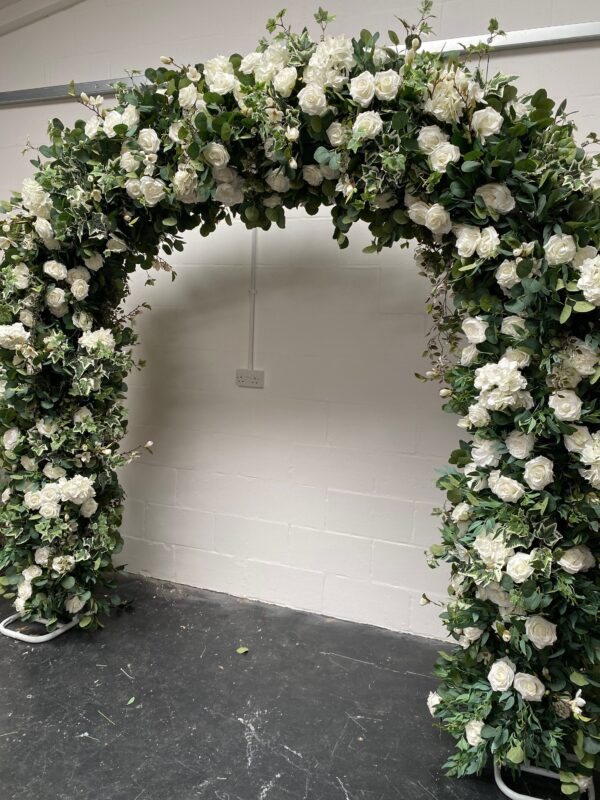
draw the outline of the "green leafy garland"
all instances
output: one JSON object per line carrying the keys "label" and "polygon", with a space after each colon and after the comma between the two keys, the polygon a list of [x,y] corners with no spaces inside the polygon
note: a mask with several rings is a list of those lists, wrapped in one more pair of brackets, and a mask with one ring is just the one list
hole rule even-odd
{"label": "green leafy garland", "polygon": [[324,33],[319,42],[288,29],[282,12],[268,22],[272,37],[251,54],[180,67],[167,57],[140,82],[117,86],[117,106],[104,111],[101,98],[81,98],[92,114],[69,129],[53,119],[35,174],[3,208],[6,214],[1,230],[0,379],[0,432],[3,478],[0,569],[2,590],[25,619],[46,619],[49,626],[78,613],[81,627],[94,627],[108,607],[123,496],[115,473],[139,452],[118,452],[125,429],[125,378],[132,367],[133,317],[120,311],[133,270],[166,266],[161,255],[183,250],[182,232],[198,228],[204,237],[238,214],[249,227],[285,226],[285,208],[304,207],[309,214],[330,206],[336,240],[343,249],[353,222],[365,220],[373,236],[372,251],[417,239],[420,270],[431,279],[431,369],[426,378],[442,382],[445,406],[471,435],[453,454],[439,482],[449,500],[442,514],[442,543],[431,548],[431,560],[451,562],[451,601],[441,616],[459,648],[441,657],[435,670],[443,682],[428,702],[434,716],[458,741],[448,766],[455,776],[479,772],[490,753],[498,763],[516,766],[525,759],[561,770],[565,795],[584,789],[600,751],[598,708],[600,677],[598,534],[600,474],[600,417],[595,382],[599,376],[600,208],[594,161],[576,141],[563,103],[557,110],[543,89],[522,99],[508,75],[486,79],[478,66],[469,69],[464,62],[478,52],[452,56],[420,52],[420,36],[429,29],[431,2],[425,1],[418,25],[408,26],[405,54],[392,30],[389,46],[380,46],[378,34],[362,31],[358,40],[325,34],[330,16],[322,10],[315,16]]}

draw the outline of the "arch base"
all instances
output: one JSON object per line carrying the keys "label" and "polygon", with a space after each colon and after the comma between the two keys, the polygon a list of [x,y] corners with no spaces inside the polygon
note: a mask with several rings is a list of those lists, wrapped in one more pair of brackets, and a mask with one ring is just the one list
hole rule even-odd
{"label": "arch base", "polygon": [[[542,798],[538,798],[528,794],[523,794],[516,791],[507,786],[503,779],[500,766],[494,763],[494,776],[496,784],[502,794],[511,800],[542,800]],[[559,780],[559,774],[554,772],[530,765],[527,761],[521,768],[521,771],[540,776]],[[588,800],[595,800],[595,791],[593,781],[587,791]]]}
{"label": "arch base", "polygon": [[[6,618],[0,622],[0,634],[13,639],[30,643],[43,643],[51,640],[65,633],[79,623],[79,616],[74,617],[69,623],[59,623],[53,631],[38,635],[34,634],[26,634],[9,628],[8,626],[16,620],[20,619],[20,614],[16,613]],[[46,620],[37,620],[38,623],[44,624]]]}

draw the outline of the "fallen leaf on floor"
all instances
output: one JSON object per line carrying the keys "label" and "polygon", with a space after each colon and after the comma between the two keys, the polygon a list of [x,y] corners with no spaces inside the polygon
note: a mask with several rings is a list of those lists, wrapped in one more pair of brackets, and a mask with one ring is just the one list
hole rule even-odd
{"label": "fallen leaf on floor", "polygon": [[135,702],[135,696],[133,696],[128,700],[127,704],[128,706]]}
{"label": "fallen leaf on floor", "polygon": [[245,654],[249,652],[249,648],[245,646],[241,646],[236,649],[236,653],[242,655],[240,654]]}

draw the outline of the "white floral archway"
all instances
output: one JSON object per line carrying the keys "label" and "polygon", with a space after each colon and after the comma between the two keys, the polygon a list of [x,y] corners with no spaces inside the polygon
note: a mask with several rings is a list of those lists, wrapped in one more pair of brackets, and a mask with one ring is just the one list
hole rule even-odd
{"label": "white floral archway", "polygon": [[518,767],[525,759],[560,771],[565,795],[586,788],[600,752],[598,709],[600,674],[598,535],[600,472],[600,420],[595,383],[600,374],[597,310],[600,305],[600,208],[594,161],[574,139],[572,121],[542,91],[520,98],[510,76],[488,78],[465,63],[472,54],[438,55],[419,51],[431,4],[425,0],[418,25],[408,26],[405,55],[392,31],[388,47],[366,30],[357,39],[325,35],[329,15],[321,10],[315,16],[324,33],[318,42],[288,29],[282,12],[267,24],[272,37],[247,56],[216,57],[203,64],[180,66],[167,57],[160,68],[146,70],[146,83],[117,86],[117,106],[105,112],[101,98],[81,98],[92,114],[69,129],[54,119],[34,177],[3,207],[0,324],[0,415],[4,477],[0,562],[2,590],[25,619],[45,619],[50,629],[77,614],[80,627],[94,627],[109,605],[113,554],[119,550],[122,495],[116,470],[136,454],[118,452],[125,429],[124,379],[134,364],[132,319],[119,310],[134,268],[148,269],[182,246],[181,233],[198,227],[204,236],[237,213],[249,228],[285,227],[285,208],[330,206],[336,240],[343,249],[353,222],[366,220],[373,237],[372,252],[413,238],[419,242],[419,268],[431,281],[430,379],[440,382],[446,410],[457,413],[470,438],[460,443],[438,484],[448,493],[440,544],[431,547],[431,560],[452,563],[451,601],[441,615],[458,648],[437,662],[440,687],[428,702],[433,715],[458,741],[447,767],[454,776],[479,772],[491,753],[496,764]]}

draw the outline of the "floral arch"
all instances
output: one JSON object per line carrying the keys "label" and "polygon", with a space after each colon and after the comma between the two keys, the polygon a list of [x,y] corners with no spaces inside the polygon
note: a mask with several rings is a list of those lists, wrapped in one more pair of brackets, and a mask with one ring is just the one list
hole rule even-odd
{"label": "floral arch", "polygon": [[478,772],[491,754],[497,764],[517,766],[527,758],[544,768],[560,768],[565,795],[584,790],[600,751],[599,520],[600,512],[600,410],[595,383],[600,375],[600,255],[600,206],[594,159],[575,140],[564,102],[556,109],[544,90],[522,98],[508,75],[487,79],[479,68],[464,64],[473,53],[438,55],[419,50],[430,4],[425,1],[422,21],[408,28],[405,55],[394,32],[387,47],[366,30],[356,39],[325,35],[328,13],[314,15],[324,34],[316,44],[307,33],[293,34],[281,13],[267,24],[272,37],[247,56],[218,57],[194,66],[179,66],[170,58],[145,73],[146,82],[117,85],[117,106],[106,112],[100,98],[81,97],[92,114],[69,129],[53,119],[33,177],[2,207],[0,337],[0,429],[3,484],[0,537],[1,590],[25,619],[45,618],[50,626],[78,614],[80,627],[94,627],[111,602],[112,554],[119,550],[122,499],[116,470],[136,454],[118,452],[126,426],[125,378],[134,365],[132,315],[120,311],[131,271],[150,268],[183,247],[181,233],[198,227],[203,237],[238,214],[249,228],[285,225],[285,209],[302,206],[312,215],[323,205],[331,207],[335,239],[343,249],[353,222],[365,220],[373,236],[372,252],[415,238],[419,244],[419,268],[431,281],[430,379],[440,383],[446,411],[460,415],[459,426],[467,432],[438,483],[447,493],[440,544],[431,547],[430,559],[452,564],[451,598],[441,617],[459,647],[441,656],[435,669],[442,682],[429,701],[431,713],[458,742],[447,768],[456,776]]}

